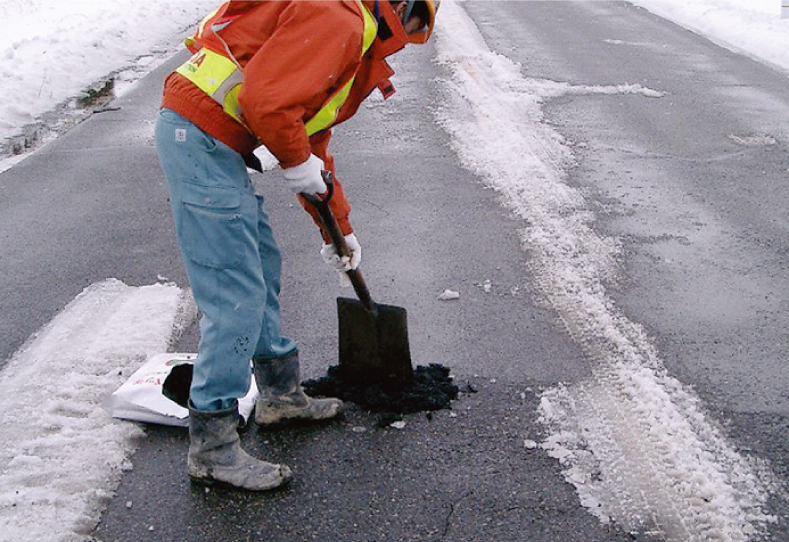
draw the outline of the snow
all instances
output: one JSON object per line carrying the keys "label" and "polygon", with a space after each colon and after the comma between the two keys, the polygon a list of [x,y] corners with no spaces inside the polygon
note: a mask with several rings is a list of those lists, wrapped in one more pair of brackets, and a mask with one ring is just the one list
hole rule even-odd
{"label": "snow", "polygon": [[18,542],[81,541],[95,528],[102,507],[112,495],[123,471],[131,467],[129,459],[137,439],[144,435],[140,425],[113,419],[101,404],[149,355],[166,351],[174,334],[194,319],[196,312],[188,294],[172,284],[131,287],[112,279],[88,287],[48,325],[11,359],[0,375],[0,487],[0,539]]}
{"label": "snow", "polygon": [[707,36],[717,43],[736,51],[741,52],[789,72],[789,18],[781,18],[782,10],[782,0],[636,0],[632,3],[643,7],[660,16],[678,23],[700,34]]}
{"label": "snow", "polygon": [[216,6],[215,0],[176,0],[149,2],[133,0],[114,0],[110,2],[97,2],[90,0],[0,0],[0,76],[4,82],[0,89],[0,140],[8,144],[8,138],[20,135],[23,129],[60,105],[65,105],[70,115],[78,117],[82,109],[73,99],[112,74],[116,75],[116,93],[121,93],[132,81],[153,68],[179,46],[179,42],[201,17]]}
{"label": "snow", "polygon": [[439,300],[444,301],[456,300],[460,298],[460,293],[456,291],[449,289],[445,289],[438,297]]}
{"label": "snow", "polygon": [[[663,372],[660,361],[636,325],[620,316],[600,285],[611,272],[618,243],[592,234],[583,198],[563,183],[563,171],[573,160],[561,137],[542,123],[541,100],[568,93],[639,94],[645,99],[660,99],[659,91],[636,86],[574,87],[558,82],[525,80],[516,65],[492,53],[459,7],[447,1],[442,7],[436,39],[441,60],[455,75],[445,84],[459,93],[438,115],[465,163],[483,178],[503,180],[496,185],[515,212],[527,214],[533,226],[522,231],[524,247],[533,252],[544,292],[561,292],[549,300],[565,318],[568,329],[589,341],[602,365],[600,377],[576,390],[557,388],[542,395],[542,415],[554,432],[542,446],[568,467],[567,479],[592,489],[580,495],[594,509],[615,505],[610,489],[594,483],[582,460],[597,459],[605,464],[616,451],[578,436],[595,421],[579,417],[578,406],[586,401],[604,415],[630,410],[655,419],[645,434],[624,435],[624,441],[637,443],[640,438],[687,461],[706,476],[688,476],[688,482],[666,490],[679,491],[677,503],[688,504],[689,515],[667,517],[690,531],[689,541],[714,533],[718,540],[743,540],[766,519],[758,513],[765,497],[758,468],[734,453],[704,417],[693,394]],[[0,519],[4,539],[18,541],[86,541],[119,480],[142,430],[135,424],[111,419],[99,404],[151,354],[166,351],[173,333],[193,316],[187,293],[168,283],[133,288],[112,279],[89,288],[11,359],[0,374]],[[108,3],[83,0],[0,0],[0,147],[5,147],[57,107],[78,118],[81,110],[74,97],[113,76],[116,93],[122,93],[177,49],[187,30],[218,3],[214,0],[114,0]],[[789,19],[780,19],[780,0],[639,0],[633,2],[710,37],[717,42],[789,72]],[[666,462],[654,480],[663,487],[689,474],[683,462]],[[520,118],[517,143],[497,139],[503,118]],[[524,171],[531,184],[507,176],[514,170]],[[642,396],[647,400],[633,404],[620,402]],[[0,169],[10,167],[17,158],[0,162]],[[617,381],[616,392],[599,385]],[[659,430],[667,424],[676,436]],[[622,357],[629,363],[608,363]]]}

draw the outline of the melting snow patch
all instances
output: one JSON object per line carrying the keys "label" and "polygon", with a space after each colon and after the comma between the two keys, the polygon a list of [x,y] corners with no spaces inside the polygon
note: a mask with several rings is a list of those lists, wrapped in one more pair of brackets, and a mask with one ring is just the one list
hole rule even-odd
{"label": "melting snow patch", "polygon": [[135,447],[135,440],[145,434],[137,425],[112,419],[100,404],[148,355],[166,350],[173,335],[194,318],[195,313],[187,295],[176,286],[161,284],[135,288],[113,279],[88,287],[48,325],[17,353],[0,374],[0,520],[6,540],[38,542],[86,540],[98,521],[100,512],[111,497],[123,470],[132,468],[128,458]]}
{"label": "melting snow patch", "polygon": [[589,381],[572,387],[559,387],[543,393],[540,406],[541,420],[553,431],[542,447],[562,464],[566,480],[576,486],[581,502],[604,522],[613,519],[631,531],[658,530],[670,541],[695,542],[709,541],[744,542],[756,533],[755,525],[776,521],[761,511],[768,495],[761,477],[762,465],[741,456],[728,443],[720,431],[706,419],[697,399],[677,381],[663,373],[619,365],[601,373]]}

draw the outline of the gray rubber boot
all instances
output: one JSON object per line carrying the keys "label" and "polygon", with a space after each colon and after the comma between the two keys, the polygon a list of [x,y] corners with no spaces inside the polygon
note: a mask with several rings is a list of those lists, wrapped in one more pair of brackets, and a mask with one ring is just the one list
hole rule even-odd
{"label": "gray rubber boot", "polygon": [[255,406],[255,421],[260,427],[279,425],[296,420],[324,420],[336,417],[343,409],[342,401],[335,398],[318,399],[309,397],[305,394],[300,384],[300,367],[298,351],[282,358],[266,359],[254,359],[254,374],[260,394]]}
{"label": "gray rubber boot", "polygon": [[237,407],[216,411],[203,411],[194,409],[190,402],[189,407],[189,426],[190,444],[187,463],[188,473],[192,480],[198,483],[209,485],[217,483],[251,491],[260,491],[274,489],[288,482],[291,477],[291,471],[287,466],[269,463],[251,457],[240,447],[240,438],[237,432],[239,418]]}

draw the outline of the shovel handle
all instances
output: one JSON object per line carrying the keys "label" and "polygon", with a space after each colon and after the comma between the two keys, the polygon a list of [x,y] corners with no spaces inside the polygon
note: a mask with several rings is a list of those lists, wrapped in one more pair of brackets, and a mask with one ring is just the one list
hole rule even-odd
{"label": "shovel handle", "polygon": [[[329,202],[334,192],[334,185],[331,172],[323,170],[322,175],[328,189],[328,193],[325,198],[320,198],[312,194],[300,193],[306,200],[317,209],[322,222],[331,241],[340,257],[351,257],[351,253],[337,222],[329,206]],[[358,268],[345,271],[351,282],[357,296],[364,307],[369,311],[374,313],[376,308],[361,272]]]}

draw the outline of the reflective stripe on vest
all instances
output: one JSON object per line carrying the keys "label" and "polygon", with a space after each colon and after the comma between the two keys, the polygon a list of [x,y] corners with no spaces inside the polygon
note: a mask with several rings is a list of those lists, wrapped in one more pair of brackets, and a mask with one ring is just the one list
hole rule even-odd
{"label": "reflective stripe on vest", "polygon": [[[235,60],[204,47],[184,63],[176,71],[194,84],[223,107],[225,112],[252,133],[252,131],[243,119],[239,102],[239,96],[244,79],[243,73]],[[333,94],[315,115],[305,123],[306,133],[310,136],[331,126],[337,117],[340,109],[349,96],[355,78],[355,74],[349,81]],[[377,36],[377,21],[359,0],[359,5],[364,16],[364,30],[362,47],[360,58],[365,54]],[[217,12],[214,12],[202,22],[198,31],[198,37],[206,23]]]}
{"label": "reflective stripe on vest", "polygon": [[203,47],[175,71],[189,80],[221,105],[226,113],[244,126],[249,130],[242,118],[238,97],[244,79],[241,71],[233,61],[225,56]]}
{"label": "reflective stripe on vest", "polygon": [[[333,95],[315,115],[315,116],[304,124],[308,135],[309,136],[331,126],[337,117],[340,109],[347,99],[350,93],[355,77],[355,75]],[[361,8],[364,15],[364,30],[363,45],[360,58],[365,54],[377,36],[377,22],[364,5],[359,2]]]}
{"label": "reflective stripe on vest", "polygon": [[223,5],[217,8],[210,13],[205,17],[201,21],[198,26],[198,31],[197,29],[196,35],[200,37],[203,35],[205,29],[205,25],[222,10],[223,14],[227,7],[227,4],[223,4]]}

